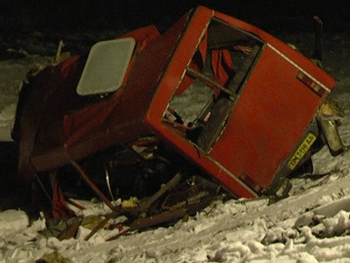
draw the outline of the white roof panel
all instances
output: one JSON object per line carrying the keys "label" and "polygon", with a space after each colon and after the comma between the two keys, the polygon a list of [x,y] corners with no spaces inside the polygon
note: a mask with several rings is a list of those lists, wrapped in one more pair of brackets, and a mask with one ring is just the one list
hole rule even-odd
{"label": "white roof panel", "polygon": [[107,93],[116,91],[121,86],[135,46],[135,40],[132,38],[124,38],[126,39],[121,39],[98,42],[91,49],[80,79],[77,88],[77,93],[81,96]]}

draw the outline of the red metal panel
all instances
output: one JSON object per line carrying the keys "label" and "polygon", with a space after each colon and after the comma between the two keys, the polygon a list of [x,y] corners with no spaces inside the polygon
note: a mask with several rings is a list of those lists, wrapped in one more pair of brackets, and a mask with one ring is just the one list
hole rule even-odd
{"label": "red metal panel", "polygon": [[221,137],[214,147],[210,154],[232,173],[238,176],[244,173],[264,188],[269,185],[280,164],[290,155],[294,147],[298,144],[322,100],[322,99],[296,78],[299,70],[267,46],[264,51],[250,78],[238,100],[230,117],[227,125]]}
{"label": "red metal panel", "polygon": [[174,131],[165,126],[161,122],[162,118],[170,100],[182,78],[186,67],[192,57],[197,46],[214,12],[206,8],[198,8],[188,25],[163,77],[160,82],[146,119],[146,121],[156,133],[180,151],[217,180],[227,187],[230,191],[238,196],[253,197],[257,195],[243,184],[227,170],[209,156],[199,150],[185,138],[181,137]]}
{"label": "red metal panel", "polygon": [[[123,86],[109,99],[82,108],[71,112],[58,120],[65,125],[65,129],[57,130],[66,136],[64,144],[45,147],[41,147],[40,151],[36,151],[31,158],[31,162],[37,171],[43,171],[69,163],[70,160],[75,160],[86,157],[100,150],[115,144],[117,142],[122,142],[139,136],[143,134],[151,132],[150,127],[146,126],[143,121],[144,115],[147,111],[161,75],[166,67],[168,61],[179,37],[187,21],[187,16],[184,16],[166,33],[162,36],[158,35],[153,27],[148,27],[126,35],[130,37],[135,37],[138,42],[137,50]],[[75,93],[74,86],[70,90]],[[70,110],[65,108],[66,111]]]}
{"label": "red metal panel", "polygon": [[327,74],[322,69],[318,67],[311,61],[307,58],[302,55],[296,50],[293,49],[281,41],[262,30],[249,24],[245,22],[221,13],[215,11],[215,17],[219,18],[235,27],[240,28],[257,36],[274,47],[280,52],[284,54],[287,58],[292,60],[295,63],[300,66],[302,65],[303,69],[319,80],[322,83],[326,86],[331,89],[334,87],[336,82],[334,78]]}
{"label": "red metal panel", "polygon": [[161,79],[151,105],[148,118],[151,118],[160,122],[171,98],[175,92],[178,86],[180,81],[184,75],[185,70],[193,55],[202,35],[203,35],[211,17],[213,16],[213,11],[206,8],[201,9],[197,9],[191,20],[187,26],[186,30],[182,36],[180,41],[170,61],[163,78]]}
{"label": "red metal panel", "polygon": [[295,146],[299,142],[318,106],[327,94],[322,99],[296,77],[301,68],[319,81],[326,89],[331,90],[335,84],[335,80],[326,74],[298,52],[264,32],[246,23],[219,13],[215,14],[220,19],[225,20],[233,26],[241,28],[259,36],[272,45],[266,47],[243,92],[239,97],[227,126],[220,139],[208,155],[199,149],[192,143],[161,123],[162,118],[170,100],[183,76],[185,68],[189,62],[204,30],[214,13],[211,10],[202,7],[197,9],[159,85],[146,120],[149,125],[162,137],[204,170],[238,196],[247,197],[253,197],[257,194],[238,178],[242,175],[251,177],[249,179],[263,187],[267,187],[271,182],[273,177],[281,162],[287,158]]}
{"label": "red metal panel", "polygon": [[120,126],[115,130],[111,131],[111,135],[109,136],[106,135],[106,131],[103,129],[96,131],[90,136],[89,136],[84,140],[80,142],[75,144],[68,149],[62,146],[50,148],[43,152],[38,153],[31,158],[31,163],[35,168],[37,172],[45,171],[62,166],[68,163],[72,160],[78,160],[86,157],[96,152],[96,149],[104,149],[114,144],[119,141],[120,142],[125,140],[125,138],[131,138],[136,137],[149,131],[150,130],[145,130],[145,127],[141,125],[137,125],[140,123],[130,123],[124,126]]}

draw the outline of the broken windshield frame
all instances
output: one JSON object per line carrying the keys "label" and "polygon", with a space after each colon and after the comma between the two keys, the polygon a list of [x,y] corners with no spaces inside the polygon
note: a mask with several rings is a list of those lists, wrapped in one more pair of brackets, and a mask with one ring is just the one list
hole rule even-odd
{"label": "broken windshield frame", "polygon": [[224,128],[228,117],[232,111],[236,98],[242,90],[245,84],[251,70],[264,44],[260,39],[253,35],[232,26],[220,20],[213,18],[210,23],[197,48],[186,70],[185,75],[178,87],[169,104],[162,122],[168,126],[174,128],[175,132],[189,140],[205,152],[209,152],[220,136]]}

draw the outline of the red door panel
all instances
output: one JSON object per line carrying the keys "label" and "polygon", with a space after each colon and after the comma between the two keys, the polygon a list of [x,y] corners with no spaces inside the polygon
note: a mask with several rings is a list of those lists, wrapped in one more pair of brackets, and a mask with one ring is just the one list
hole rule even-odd
{"label": "red door panel", "polygon": [[283,57],[275,52],[270,47],[266,46],[247,83],[237,101],[223,133],[211,151],[210,155],[221,163],[227,169],[237,176],[247,176],[264,188],[268,186],[282,161],[286,159],[302,137],[312,118],[320,102],[321,98],[299,80],[296,76],[300,69],[290,63]]}

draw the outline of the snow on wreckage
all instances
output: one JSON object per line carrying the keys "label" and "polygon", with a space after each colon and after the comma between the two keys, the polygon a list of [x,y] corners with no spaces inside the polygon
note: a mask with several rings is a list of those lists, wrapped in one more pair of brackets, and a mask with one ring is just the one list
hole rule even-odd
{"label": "snow on wreckage", "polygon": [[[224,190],[236,197],[253,198],[262,195],[280,198],[286,196],[290,188],[288,177],[310,169],[311,155],[327,144],[332,154],[337,155],[345,150],[337,130],[339,113],[335,106],[325,101],[337,82],[320,68],[295,50],[254,26],[201,6],[184,16],[162,36],[153,25],[133,31],[115,40],[101,42],[92,47],[88,56],[78,54],[29,76],[20,94],[13,134],[20,147],[18,175],[22,180],[35,186],[34,194],[39,201],[39,210],[51,206],[51,216],[55,218],[74,218],[74,213],[66,204],[68,197],[90,197],[95,194],[108,205],[112,212],[93,229],[87,239],[106,224],[109,219],[124,213],[130,219],[129,230],[139,229],[174,220],[204,207]],[[72,236],[83,219],[77,217],[70,227],[59,234],[61,239]],[[134,196],[139,197],[118,205],[113,201],[118,198],[127,199]]]}

